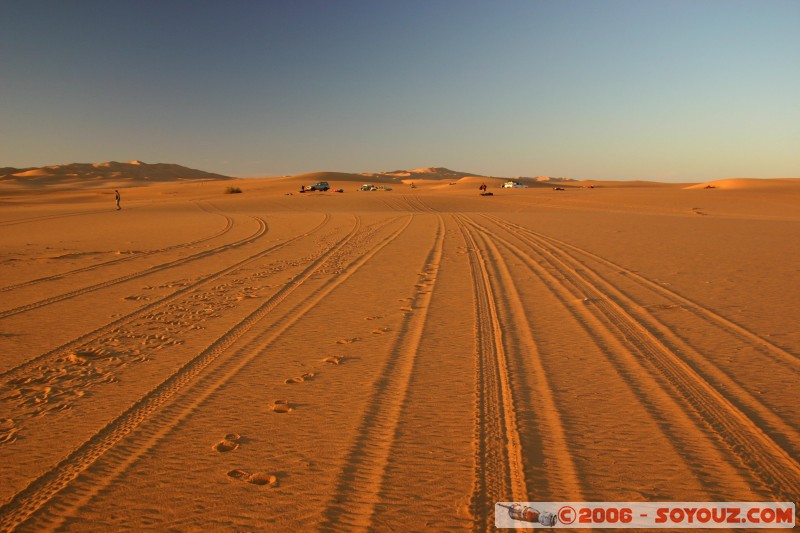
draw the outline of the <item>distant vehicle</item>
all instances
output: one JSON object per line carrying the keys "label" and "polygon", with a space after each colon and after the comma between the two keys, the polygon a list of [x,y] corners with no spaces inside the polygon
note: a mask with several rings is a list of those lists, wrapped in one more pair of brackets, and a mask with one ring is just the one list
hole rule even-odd
{"label": "distant vehicle", "polygon": [[330,187],[329,186],[328,182],[318,182],[306,188],[307,191],[328,191]]}
{"label": "distant vehicle", "polygon": [[553,187],[553,190],[560,191],[564,191],[565,189],[561,187]]}
{"label": "distant vehicle", "polygon": [[377,189],[379,188],[372,184],[364,184],[360,187],[359,191],[374,191],[379,190]]}
{"label": "distant vehicle", "polygon": [[507,181],[509,182],[505,182],[502,186],[504,188],[528,188],[528,186],[519,182],[513,181]]}

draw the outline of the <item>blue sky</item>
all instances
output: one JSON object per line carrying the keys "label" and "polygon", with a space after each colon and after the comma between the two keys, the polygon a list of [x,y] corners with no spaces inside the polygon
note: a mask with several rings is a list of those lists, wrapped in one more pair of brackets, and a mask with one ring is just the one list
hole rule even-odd
{"label": "blue sky", "polygon": [[76,162],[126,161],[169,162],[235,176],[278,175],[320,170],[360,172],[438,166],[490,175],[547,175],[591,179],[698,181],[728,177],[800,177],[800,2],[793,0],[541,0],[481,2],[467,0],[387,1],[77,1],[0,0],[0,166],[38,166]]}

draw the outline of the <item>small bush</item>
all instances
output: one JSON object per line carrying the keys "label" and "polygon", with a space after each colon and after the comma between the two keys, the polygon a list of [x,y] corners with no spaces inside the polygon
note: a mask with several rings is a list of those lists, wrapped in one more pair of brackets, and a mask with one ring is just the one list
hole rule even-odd
{"label": "small bush", "polygon": [[235,194],[242,193],[241,189],[237,187],[227,187],[225,190],[225,194]]}

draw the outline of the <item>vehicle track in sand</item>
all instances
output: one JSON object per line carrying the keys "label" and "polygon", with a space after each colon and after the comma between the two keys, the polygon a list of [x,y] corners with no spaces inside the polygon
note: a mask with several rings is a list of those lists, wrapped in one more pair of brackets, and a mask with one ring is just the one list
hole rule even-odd
{"label": "vehicle track in sand", "polygon": [[[535,391],[527,391],[526,397],[533,393],[541,406],[540,419],[547,425],[549,460],[559,464],[560,492],[580,501],[581,489],[554,398],[524,311],[512,275],[491,239],[481,234],[470,219],[463,215],[455,215],[456,220],[463,234],[470,257],[475,306],[475,362],[476,374],[475,481],[471,502],[475,531],[494,530],[494,504],[499,501],[528,501],[531,495],[527,473],[532,465],[526,464],[523,451],[532,447],[532,443],[524,443],[520,434],[517,414],[521,400],[514,394],[512,354],[508,353],[506,343],[512,335],[518,336],[517,357],[528,357],[534,370]],[[496,290],[503,294],[510,307],[502,314]]]}
{"label": "vehicle track in sand", "polygon": [[[118,336],[123,329],[138,321],[170,313],[169,307],[181,298],[186,296],[273,253],[278,250],[317,233],[329,223],[331,216],[326,214],[318,225],[308,231],[282,242],[272,245],[220,270],[204,276],[167,295],[105,325],[84,334],[72,340],[9,369],[0,374],[0,393],[5,397],[25,383],[26,391],[16,401],[21,401],[31,404],[34,408],[33,416],[40,414],[44,404],[35,401],[41,394],[36,390],[57,385],[62,381],[77,378],[105,381],[104,375],[91,376],[84,362],[72,355],[93,352],[102,353],[105,339]],[[26,410],[15,409],[15,426],[8,429],[17,433],[20,429],[19,413]],[[3,442],[3,432],[0,432],[0,442]]]}
{"label": "vehicle track in sand", "polygon": [[[409,225],[411,218],[379,242],[364,249],[364,244],[371,241],[378,232],[401,218],[395,217],[368,227],[363,227],[358,218],[352,230],[295,278],[292,284],[271,299],[267,306],[259,308],[258,317],[239,338],[235,339],[197,379],[171,398],[153,415],[141,421],[134,433],[126,435],[124,441],[104,455],[100,465],[73,482],[67,494],[60,495],[54,507],[56,512],[41,518],[49,529],[57,529],[66,518],[73,515],[103,489],[108,486],[178,426],[216,392],[264,352],[288,330],[310,312],[331,293],[344,283],[376,254],[401,234]],[[297,302],[292,304],[289,299],[305,289],[305,283],[329,264],[340,264],[346,262],[345,267],[337,269],[333,279],[307,294],[297,297]],[[351,256],[350,261],[340,256]]]}
{"label": "vehicle track in sand", "polygon": [[[377,252],[402,233],[411,221],[410,216],[405,223],[388,237],[358,256],[331,282],[312,292],[290,309],[270,328],[254,330],[254,326],[258,324],[336,255],[357,235],[361,225],[358,217],[353,229],[308,266],[290,283],[192,359],[74,451],[64,460],[14,496],[11,501],[0,509],[0,532],[14,529],[71,483],[99,458],[146,421],[152,423],[149,431],[132,437],[143,439],[142,447],[134,446],[135,452],[124,454],[99,482],[101,486],[108,483],[172,428],[176,421],[186,417],[217,389],[225,383],[283,333],[362,266]],[[68,506],[79,506],[96,491],[84,489],[75,493],[77,500]],[[175,414],[163,414],[168,406],[175,406]],[[61,502],[58,507],[60,516],[65,504]],[[240,348],[232,350],[238,343]]]}
{"label": "vehicle track in sand", "polygon": [[250,217],[258,223],[258,229],[251,235],[232,243],[222,245],[200,252],[174,260],[147,268],[143,270],[91,285],[24,305],[9,309],[0,312],[0,319],[19,314],[90,293],[99,290],[140,278],[217,254],[221,252],[254,243],[268,232],[268,227],[265,221],[258,216]]}
{"label": "vehicle track in sand", "polygon": [[[668,351],[685,362],[690,371],[713,386],[724,398],[757,422],[759,427],[765,431],[792,455],[800,452],[800,431],[784,420],[724,370],[720,368],[687,341],[680,337],[668,326],[617,287],[608,282],[605,277],[587,263],[569,254],[573,247],[567,247],[566,243],[554,242],[537,234],[531,234],[493,217],[487,217],[508,231],[520,233],[521,238],[536,246],[558,263],[553,266],[578,273],[588,285],[600,290],[602,295],[597,301],[603,304],[607,301],[617,304],[631,319],[656,336]],[[737,339],[755,348],[762,348],[762,356],[769,358],[763,363],[776,365],[773,371],[794,372],[794,360],[787,359],[779,348],[753,335],[739,335],[739,329],[730,327],[729,322],[712,311],[697,304],[691,304],[692,314],[706,322],[705,330],[718,331],[715,336],[727,333],[735,335]],[[629,270],[623,270],[627,276],[669,301],[684,301],[682,297]],[[593,256],[592,258],[603,264],[621,268],[606,260]]]}
{"label": "vehicle track in sand", "polygon": [[[102,268],[110,266],[116,266],[121,263],[137,259],[184,248],[188,248],[217,238],[222,236],[231,230],[234,225],[233,218],[221,212],[216,212],[215,215],[222,216],[225,220],[226,224],[222,229],[210,235],[191,241],[177,244],[157,249],[130,254],[126,256],[113,259],[99,263],[39,278],[34,279],[8,286],[0,287],[0,292],[5,292],[31,286],[44,282],[62,279],[69,276]],[[202,206],[199,202],[194,202],[200,209],[212,215],[212,212],[207,208]]]}
{"label": "vehicle track in sand", "polygon": [[439,212],[432,208],[422,200],[419,196],[412,194],[404,194],[401,198],[404,203],[408,206],[409,210],[419,212],[424,212],[437,213]]}
{"label": "vehicle track in sand", "polygon": [[386,468],[393,450],[400,419],[403,414],[419,348],[426,322],[429,307],[442,257],[445,232],[444,220],[438,215],[438,225],[432,246],[427,255],[422,269],[430,281],[426,291],[419,291],[409,303],[404,321],[397,334],[397,339],[391,349],[390,355],[376,380],[372,394],[345,459],[345,464],[338,476],[334,494],[322,514],[323,519],[318,529],[322,531],[337,531],[344,527],[356,530],[369,530],[373,525],[373,518],[386,474]]}
{"label": "vehicle track in sand", "polygon": [[[605,276],[590,265],[569,253],[575,247],[535,234],[528,233],[516,225],[510,225],[493,217],[487,217],[508,230],[519,234],[530,243],[534,243],[567,268],[582,274],[588,283],[602,290],[605,298],[618,304],[635,320],[656,336],[670,351],[683,359],[700,378],[712,384],[726,399],[740,409],[792,455],[800,454],[800,431],[790,423],[784,420],[750,390],[747,383],[743,384],[686,340],[678,336],[674,330],[653,315],[647,308],[654,307],[640,305],[618,287],[608,282]],[[755,335],[740,335],[740,328],[731,327],[731,323],[712,311],[688,300],[630,270],[622,269],[624,275],[669,302],[685,302],[683,308],[705,323],[703,331],[713,333],[714,338],[729,333],[740,342],[758,351],[759,355],[764,358],[762,369],[772,364],[772,372],[796,373],[793,356]],[[606,260],[584,251],[585,255],[605,266],[611,266],[616,269],[622,268]]]}
{"label": "vehicle track in sand", "polygon": [[[583,299],[584,305],[575,307],[584,320],[590,320],[593,328],[606,333],[606,341],[617,345],[622,365],[628,369],[633,380],[644,380],[643,372],[657,380],[661,388],[680,404],[682,410],[692,414],[699,432],[709,431],[718,437],[728,456],[745,466],[749,474],[760,481],[762,488],[779,501],[792,501],[800,491],[800,468],[794,458],[725,395],[700,374],[666,343],[678,343],[668,337],[669,331],[652,316],[642,320],[642,311],[635,316],[629,309],[642,308],[606,283],[584,264],[572,261],[563,250],[550,242],[532,237],[500,219],[493,218],[493,222],[528,245],[533,255],[529,255],[494,232],[495,240],[516,251],[516,255],[558,292],[565,305]],[[793,431],[781,421],[771,420],[782,431]],[[637,389],[649,394],[648,387],[640,385]]]}
{"label": "vehicle track in sand", "polygon": [[33,223],[60,218],[107,213],[111,210],[105,208],[94,210],[59,214],[45,215],[0,222],[0,227],[3,227],[28,223]]}
{"label": "vehicle track in sand", "polygon": [[[665,287],[657,282],[598,255],[558,239],[540,233],[511,222],[504,221],[506,227],[559,248],[562,253],[573,252],[597,262],[625,275],[635,282],[697,316],[717,327],[723,329],[747,343],[757,348],[771,353],[776,360],[780,360],[795,369],[800,368],[800,356],[791,353],[729,319],[722,316],[710,309]],[[496,222],[502,220],[495,216],[483,215],[488,219]],[[579,259],[574,258],[583,264]]]}

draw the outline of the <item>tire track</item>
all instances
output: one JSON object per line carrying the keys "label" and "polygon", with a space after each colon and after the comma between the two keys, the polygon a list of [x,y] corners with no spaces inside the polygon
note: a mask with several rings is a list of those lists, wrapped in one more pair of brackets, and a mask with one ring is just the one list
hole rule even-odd
{"label": "tire track", "polygon": [[[381,250],[399,236],[408,226],[411,220],[410,216],[406,222],[376,245],[355,259],[333,280],[316,289],[285,311],[271,324],[262,324],[265,318],[272,317],[280,305],[293,293],[304,288],[303,284],[320,271],[350,244],[357,240],[362,227],[358,217],[352,230],[295,278],[293,282],[263,306],[230,331],[244,328],[236,338],[224,339],[230,332],[224,335],[196,358],[214,356],[197,371],[198,375],[164,399],[136,424],[136,433],[131,433],[133,427],[108,446],[109,450],[125,437],[125,446],[116,447],[116,453],[105,455],[102,474],[86,474],[91,477],[86,480],[77,479],[74,484],[78,485],[73,492],[59,500],[57,522],[71,516],[123,473],[204,403],[218,390],[256,358],[263,355],[264,351]],[[398,219],[394,218],[368,232],[373,233]],[[48,524],[56,529],[62,524]]]}
{"label": "tire track", "polygon": [[[238,262],[179,289],[156,302],[151,303],[99,328],[84,334],[69,342],[24,362],[0,374],[0,392],[10,393],[19,387],[18,383],[25,383],[31,378],[37,380],[37,376],[50,375],[57,377],[62,376],[70,354],[79,352],[92,344],[110,336],[115,332],[146,317],[157,313],[159,309],[165,308],[183,296],[195,291],[256,261],[315,233],[327,225],[331,217],[326,214],[322,221],[309,231],[272,246]],[[15,424],[13,428],[15,433],[21,427]],[[4,432],[0,432],[1,439]]]}
{"label": "tire track", "polygon": [[95,214],[107,213],[111,211],[110,209],[97,209],[99,210],[77,212],[51,215],[44,215],[36,217],[0,222],[0,227],[4,227],[9,226],[28,223],[33,223],[52,219]]}
{"label": "tire track", "polygon": [[[223,229],[209,236],[189,242],[179,244],[135,254],[76,269],[15,284],[0,288],[0,292],[5,292],[22,288],[37,284],[43,282],[55,280],[81,273],[112,265],[116,266],[121,263],[178,249],[189,247],[220,237],[232,229],[233,225],[233,219],[229,216],[221,212],[213,213],[225,218],[226,224]],[[211,215],[212,213],[197,202],[198,207]]]}
{"label": "tire track", "polygon": [[323,220],[315,227],[304,233],[269,247],[223,269],[202,278],[177,290],[161,299],[150,303],[128,314],[42,354],[0,374],[0,381],[5,382],[22,379],[35,369],[45,364],[49,361],[59,358],[83,346],[109,334],[113,331],[142,317],[166,306],[182,296],[238,270],[278,250],[315,233],[325,226],[331,219],[330,215],[326,214]]}
{"label": "tire track", "polygon": [[456,218],[470,252],[470,261],[474,291],[476,336],[475,354],[476,380],[475,475],[475,483],[471,500],[471,510],[475,520],[473,531],[488,531],[492,529],[493,504],[498,501],[527,501],[527,484],[524,478],[520,479],[519,475],[524,472],[520,439],[517,428],[513,400],[510,396],[510,386],[501,377],[505,360],[501,328],[493,294],[489,285],[485,262],[479,254],[477,243],[462,220]]}
{"label": "tire track", "polygon": [[[341,275],[336,283],[326,284],[316,293],[307,298],[284,316],[284,323],[273,334],[268,331],[266,342],[259,333],[240,350],[227,352],[239,340],[339,252],[355,237],[361,226],[357,216],[354,228],[319,257],[291,282],[240,322],[220,337],[205,350],[189,361],[158,386],[152,390],[53,468],[35,480],[26,488],[15,495],[9,503],[0,508],[0,531],[10,531],[23,522],[69,484],[118,442],[151,417],[164,406],[177,398],[179,392],[198,383],[203,371],[223,355],[229,353],[216,367],[216,373],[223,372],[222,379],[211,380],[210,385],[203,393],[206,398],[260,353],[263,349],[348,278],[370,258],[405,230],[410,222],[410,218],[400,229],[353,263],[351,269]],[[180,416],[186,417],[200,402],[193,399]],[[166,432],[171,425],[165,423],[159,431]],[[226,370],[222,362],[231,365]],[[245,356],[239,353],[247,348]]]}
{"label": "tire track", "polygon": [[[728,402],[745,411],[748,418],[754,417],[763,425],[767,426],[775,439],[786,445],[800,443],[800,431],[785,421],[733,379],[730,375],[715,365],[685,341],[673,333],[671,329],[615,287],[584,263],[564,252],[562,248],[535,236],[523,235],[521,239],[538,248],[558,263],[553,265],[558,269],[573,271],[585,281],[582,290],[588,286],[598,291],[598,297],[589,299],[601,306],[606,306],[613,302],[646,331],[653,332],[665,349],[687,364],[687,368],[701,380],[716,384],[715,388]],[[501,220],[497,225],[505,227]]]}
{"label": "tire track", "polygon": [[800,368],[800,357],[785,350],[730,320],[716,313],[712,310],[672,291],[638,273],[593,253],[563,241],[534,231],[519,225],[505,221],[493,216],[483,215],[488,219],[498,224],[503,224],[508,228],[559,248],[562,253],[572,251],[596,261],[625,275],[630,279],[665,299],[674,303],[712,324],[723,329],[743,341],[748,343],[757,348],[771,352],[775,358],[789,364],[793,368]]}
{"label": "tire track", "polygon": [[102,282],[28,304],[0,312],[0,319],[26,312],[79,296],[98,290],[139,278],[158,272],[186,264],[196,260],[211,256],[227,250],[234,249],[254,242],[267,233],[268,228],[266,223],[261,217],[252,217],[258,224],[258,228],[255,233],[238,241],[194,254],[145,269],[145,270]]}
{"label": "tire track", "polygon": [[[553,245],[550,240],[540,238],[535,235],[526,234],[520,238],[534,246],[538,246],[562,265],[578,273],[593,287],[599,289],[602,296],[596,300],[602,305],[606,305],[605,299],[614,301],[624,309],[634,321],[641,324],[648,331],[652,331],[676,357],[680,354],[694,367],[692,371],[702,379],[723,388],[720,392],[726,399],[747,412],[748,417],[755,417],[760,423],[769,427],[777,439],[785,443],[800,443],[800,432],[777,415],[773,411],[736,381],[726,372],[715,365],[688,343],[673,333],[671,329],[607,281],[585,263],[565,252],[562,245]],[[503,221],[496,222],[499,226],[504,227]],[[667,295],[674,293],[665,289]],[[516,225],[510,225],[516,231]],[[706,321],[716,326],[714,322]]]}
{"label": "tire track", "polygon": [[[579,270],[559,256],[558,250],[530,239],[530,244],[540,257],[565,277],[562,281],[550,274],[551,279],[571,291],[575,298],[588,296],[586,311],[592,314],[619,343],[653,375],[661,378],[676,392],[675,397],[698,418],[698,422],[717,434],[725,444],[729,455],[736,457],[763,486],[779,501],[792,501],[800,492],[800,467],[794,459],[743,412],[675,353],[647,327],[624,309],[612,296],[599,288],[605,285],[596,278],[587,279],[587,269],[582,264]],[[529,258],[527,262],[530,267],[544,270]],[[494,238],[513,248],[506,239]]]}
{"label": "tire track", "polygon": [[[472,503],[476,531],[492,530],[494,503],[498,501],[528,501],[529,495],[522,446],[516,414],[516,402],[510,376],[511,368],[504,340],[509,337],[504,331],[516,332],[522,345],[520,349],[531,356],[537,400],[541,403],[540,419],[546,422],[554,453],[559,456],[550,458],[559,464],[560,493],[580,501],[581,489],[558,410],[529,324],[512,276],[489,235],[483,235],[479,245],[477,227],[464,214],[456,217],[470,252],[476,310],[476,395],[478,412],[475,431],[476,447],[475,465],[476,473]],[[498,308],[498,300],[492,286],[492,279],[510,302],[510,319],[514,324],[504,324]]]}
{"label": "tire track", "polygon": [[409,194],[405,194],[401,197],[409,207],[411,211],[435,213],[439,213],[437,211],[431,208],[421,200],[418,196]]}
{"label": "tire track", "polygon": [[386,469],[396,438],[399,422],[402,416],[415,366],[417,353],[426,324],[429,307],[442,257],[445,232],[444,220],[438,215],[438,226],[433,245],[426,258],[424,270],[432,281],[428,291],[418,292],[410,306],[412,310],[403,324],[388,359],[375,383],[374,392],[368,405],[337,482],[333,500],[322,514],[323,519],[319,529],[323,531],[338,531],[347,526],[353,529],[371,529],[375,507],[385,481]]}
{"label": "tire track", "polygon": [[[541,280],[545,286],[574,318],[576,323],[593,339],[598,348],[642,406],[667,440],[671,443],[674,449],[685,454],[683,464],[699,481],[707,478],[706,466],[710,464],[715,465],[715,471],[725,470],[730,475],[742,477],[737,468],[741,466],[739,461],[735,460],[736,466],[731,466],[731,455],[723,455],[728,452],[709,431],[699,430],[703,422],[682,404],[683,399],[676,396],[669,386],[649,369],[640,355],[636,353],[627,341],[615,334],[615,326],[594,313],[585,305],[580,304],[582,293],[556,272],[540,263],[536,256],[529,254],[500,236],[495,230],[491,237],[525,265],[535,277]],[[690,438],[699,434],[712,441],[712,447],[698,449],[696,439]],[[709,498],[717,501],[726,499],[727,493],[716,490]]]}

